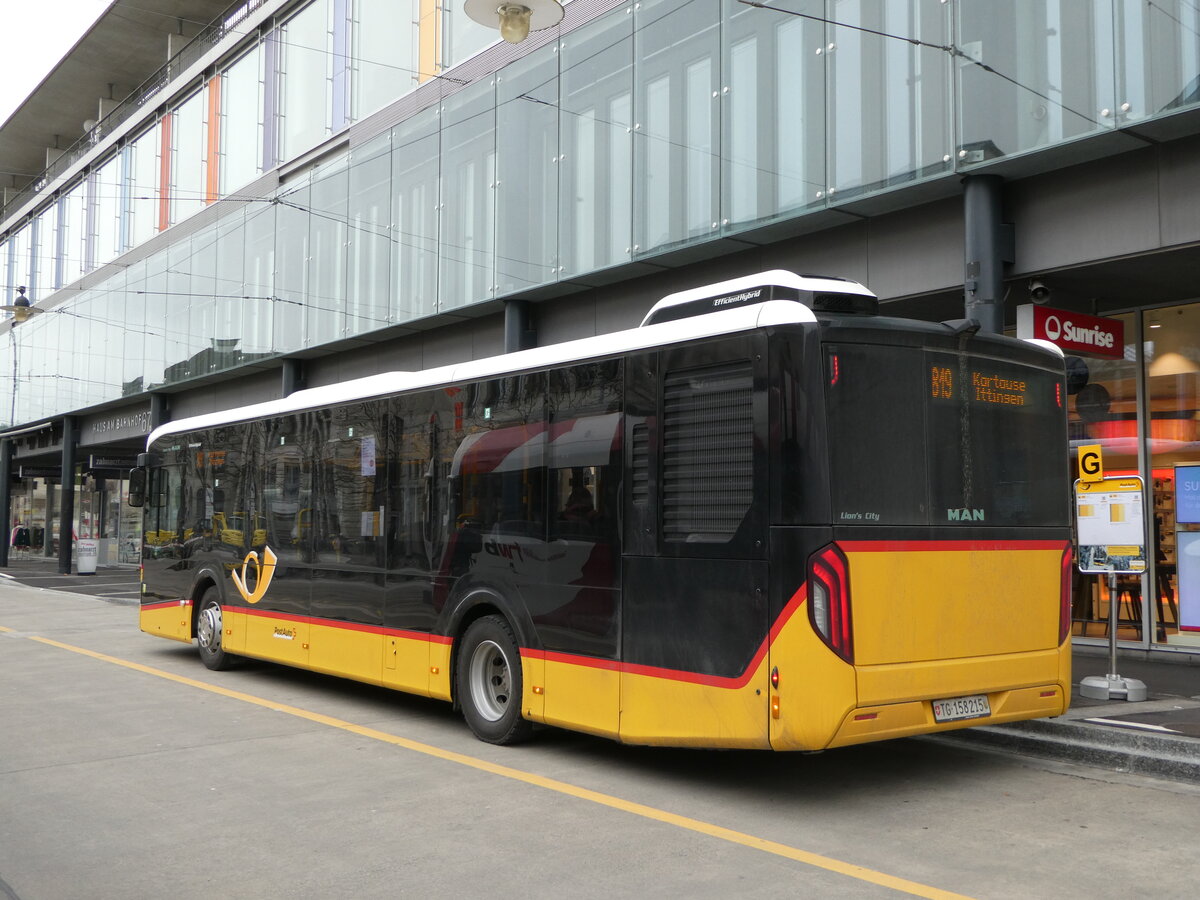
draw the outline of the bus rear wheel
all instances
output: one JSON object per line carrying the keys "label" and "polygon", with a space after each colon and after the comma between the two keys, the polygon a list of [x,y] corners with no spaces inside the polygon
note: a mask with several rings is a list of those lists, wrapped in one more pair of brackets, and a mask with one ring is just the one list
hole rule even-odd
{"label": "bus rear wheel", "polygon": [[504,745],[527,740],[532,733],[532,723],[522,717],[523,680],[518,644],[507,621],[500,616],[486,616],[472,623],[464,635],[457,659],[456,677],[459,699],[466,722],[478,739],[486,742]]}
{"label": "bus rear wheel", "polygon": [[236,664],[238,658],[224,650],[222,645],[223,627],[222,612],[217,589],[209,587],[202,596],[196,622],[196,635],[200,658],[207,668],[214,670],[225,670]]}

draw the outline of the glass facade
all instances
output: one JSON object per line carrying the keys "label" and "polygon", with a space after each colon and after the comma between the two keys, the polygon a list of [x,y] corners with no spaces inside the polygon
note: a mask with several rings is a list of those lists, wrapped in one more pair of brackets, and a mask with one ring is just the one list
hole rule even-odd
{"label": "glass facade", "polygon": [[[1194,303],[1115,316],[1125,324],[1124,358],[1116,360],[1086,359],[1086,382],[1079,386],[1068,407],[1072,448],[1093,444],[1101,445],[1105,476],[1142,476],[1145,486],[1148,569],[1144,575],[1118,575],[1116,596],[1119,640],[1189,648],[1200,648],[1200,562],[1200,514],[1200,345],[1200,304]],[[1111,594],[1106,576],[1077,575],[1074,596],[1074,634],[1081,638],[1107,639]]]}

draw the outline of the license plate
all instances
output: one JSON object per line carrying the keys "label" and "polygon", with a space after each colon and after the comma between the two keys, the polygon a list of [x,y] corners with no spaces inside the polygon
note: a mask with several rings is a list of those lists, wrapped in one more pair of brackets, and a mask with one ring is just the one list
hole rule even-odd
{"label": "license plate", "polygon": [[960,720],[986,717],[991,715],[989,700],[986,695],[973,695],[962,697],[938,700],[932,701],[932,708],[935,721],[939,723]]}

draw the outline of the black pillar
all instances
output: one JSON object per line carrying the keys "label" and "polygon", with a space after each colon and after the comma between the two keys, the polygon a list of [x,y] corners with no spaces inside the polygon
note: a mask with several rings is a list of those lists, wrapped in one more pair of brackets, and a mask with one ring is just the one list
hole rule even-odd
{"label": "black pillar", "polygon": [[54,482],[47,478],[44,482],[46,491],[46,519],[43,538],[43,557],[48,559],[54,556],[55,550],[52,540],[52,527],[55,487]]}
{"label": "black pillar", "polygon": [[964,178],[965,277],[964,282],[965,317],[979,320],[982,332],[1004,333],[1004,299],[1003,264],[1013,261],[1013,226],[1001,223],[1003,178],[995,175],[971,175]]}
{"label": "black pillar", "polygon": [[532,327],[531,304],[525,300],[514,299],[504,301],[504,348],[506,353],[533,348],[537,343],[536,331]]}
{"label": "black pillar", "polygon": [[165,394],[152,392],[150,395],[150,432],[169,421],[169,413],[168,396]]}
{"label": "black pillar", "polygon": [[0,440],[0,512],[3,516],[3,531],[0,535],[0,567],[7,567],[9,563],[9,553],[11,530],[12,526],[11,505],[12,440]]}
{"label": "black pillar", "polygon": [[287,358],[282,361],[282,382],[281,389],[283,398],[296,392],[305,388],[305,381],[302,360]]}
{"label": "black pillar", "polygon": [[78,438],[78,423],[74,417],[68,416],[63,419],[63,435],[60,492],[60,536],[58,552],[58,574],[70,574],[73,540],[76,453]]}

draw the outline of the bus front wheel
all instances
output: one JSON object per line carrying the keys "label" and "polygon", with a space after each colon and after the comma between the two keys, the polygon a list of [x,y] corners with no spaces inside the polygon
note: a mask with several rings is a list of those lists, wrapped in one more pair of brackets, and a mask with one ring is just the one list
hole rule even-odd
{"label": "bus front wheel", "polygon": [[222,612],[217,589],[209,587],[202,596],[196,622],[196,635],[200,658],[207,668],[214,670],[224,670],[232,667],[238,658],[223,650],[222,643],[223,629]]}
{"label": "bus front wheel", "polygon": [[521,716],[523,690],[521,665],[518,644],[507,621],[499,616],[486,616],[472,623],[465,633],[457,658],[457,684],[459,700],[468,725],[479,740],[496,744],[512,744],[528,739],[532,732],[532,723]]}

